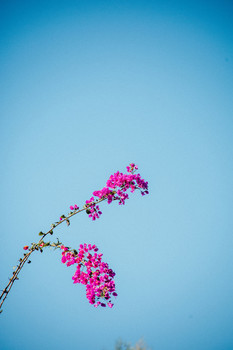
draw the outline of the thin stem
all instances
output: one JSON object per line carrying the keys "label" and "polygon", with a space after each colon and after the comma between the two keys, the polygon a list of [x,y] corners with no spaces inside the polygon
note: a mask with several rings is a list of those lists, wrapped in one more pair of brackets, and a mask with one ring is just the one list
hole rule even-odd
{"label": "thin stem", "polygon": [[[5,288],[2,293],[0,297],[0,301],[3,298],[3,299],[0,305],[0,309],[1,309],[2,306],[5,300],[12,287],[14,282],[19,278],[17,277],[23,266],[25,263],[26,262],[31,254],[34,251],[32,250],[25,255],[24,258],[21,261],[17,268],[16,271],[13,272],[13,276],[10,278],[10,280],[7,286]],[[2,312],[2,310],[0,310]]]}

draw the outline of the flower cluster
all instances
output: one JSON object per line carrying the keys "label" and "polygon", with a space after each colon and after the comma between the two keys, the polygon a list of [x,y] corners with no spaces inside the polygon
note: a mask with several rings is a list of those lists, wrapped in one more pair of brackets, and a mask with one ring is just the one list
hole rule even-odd
{"label": "flower cluster", "polygon": [[139,167],[133,163],[126,167],[129,174],[124,174],[119,172],[119,171],[110,176],[106,183],[106,186],[102,189],[98,191],[93,191],[93,196],[97,197],[96,201],[93,197],[86,201],[87,214],[88,213],[90,217],[94,220],[99,217],[102,213],[99,208],[96,204],[97,201],[107,199],[109,205],[113,200],[117,200],[120,205],[125,205],[125,200],[129,198],[129,196],[126,192],[129,188],[132,193],[137,189],[140,190],[142,195],[148,194],[148,182],[147,182],[141,178],[140,174],[133,174]]}
{"label": "flower cluster", "polygon": [[73,212],[73,210],[78,210],[79,208],[76,203],[73,207],[71,204],[70,208]]}
{"label": "flower cluster", "polygon": [[102,254],[98,254],[98,249],[95,245],[87,244],[81,245],[78,252],[74,250],[70,252],[69,248],[62,245],[60,247],[62,250],[62,263],[66,263],[67,266],[70,266],[74,264],[77,264],[76,272],[72,278],[74,282],[72,283],[80,283],[86,285],[86,296],[90,303],[97,307],[100,305],[103,307],[106,307],[106,303],[111,309],[113,305],[111,299],[112,295],[116,297],[118,295],[115,291],[115,283],[113,279],[115,275],[112,269],[109,268],[108,264],[102,261]]}
{"label": "flower cluster", "polygon": [[99,208],[99,207],[94,201],[94,197],[91,197],[90,200],[86,200],[86,202],[85,206],[87,209],[86,211],[90,218],[92,218],[92,220],[96,220],[102,213]]}
{"label": "flower cluster", "polygon": [[131,173],[132,173],[139,168],[138,167],[138,166],[133,163],[130,164],[130,165],[126,167],[127,171]]}

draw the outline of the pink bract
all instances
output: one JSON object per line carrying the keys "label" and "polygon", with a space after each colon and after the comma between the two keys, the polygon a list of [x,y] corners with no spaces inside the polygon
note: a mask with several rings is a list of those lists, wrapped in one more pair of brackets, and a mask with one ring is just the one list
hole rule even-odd
{"label": "pink bract", "polygon": [[[108,204],[112,203],[112,201],[118,201],[118,205],[124,205],[126,200],[130,198],[126,190],[130,190],[131,193],[134,193],[138,188],[143,196],[148,193],[148,182],[141,178],[140,174],[135,174],[135,171],[138,170],[138,166],[132,163],[126,167],[128,174],[123,174],[118,171],[109,177],[106,183],[106,186],[99,190],[93,192],[93,196],[88,200],[86,200],[85,206],[88,216],[94,221],[99,218],[102,214],[102,212],[97,204],[98,201],[103,200],[107,200]],[[74,206],[70,206],[71,211],[80,209],[79,208],[76,203]]]}
{"label": "pink bract", "polygon": [[86,296],[90,303],[96,307],[100,305],[105,308],[106,304],[112,309],[113,304],[111,301],[111,296],[117,296],[117,293],[115,291],[115,283],[113,279],[116,273],[111,269],[109,268],[108,264],[102,261],[102,254],[97,254],[98,249],[95,245],[87,244],[80,244],[78,252],[72,252],[66,247],[62,245],[60,248],[62,249],[62,263],[66,263],[67,266],[70,266],[74,264],[77,264],[76,270],[72,278],[74,283],[80,283],[86,285]]}

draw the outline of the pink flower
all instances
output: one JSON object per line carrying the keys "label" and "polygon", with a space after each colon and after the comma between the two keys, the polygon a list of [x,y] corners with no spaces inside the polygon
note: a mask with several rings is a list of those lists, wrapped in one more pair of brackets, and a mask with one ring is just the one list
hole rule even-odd
{"label": "pink flower", "polygon": [[28,250],[29,246],[28,247],[27,245],[23,247],[24,250]]}
{"label": "pink flower", "polygon": [[63,255],[61,260],[63,264],[64,262],[65,264],[66,260],[67,260],[65,255]]}
{"label": "pink flower", "polygon": [[92,197],[88,200],[86,200],[86,206],[87,210],[86,211],[89,217],[94,221],[99,218],[102,213],[96,203],[100,199],[102,200],[107,199],[108,205],[113,201],[117,200],[120,205],[124,205],[127,198],[129,198],[128,194],[126,193],[129,188],[132,193],[137,189],[140,190],[142,195],[148,194],[148,182],[146,182],[141,178],[140,174],[135,174],[135,171],[138,170],[138,166],[133,163],[126,167],[129,174],[123,174],[118,171],[109,177],[106,183],[106,186],[101,189],[102,190],[92,192],[94,196],[98,199],[95,201],[94,197]]}
{"label": "pink flower", "polygon": [[74,210],[74,207],[72,206],[70,206],[70,210]]}
{"label": "pink flower", "polygon": [[[124,192],[130,189],[132,193],[137,189],[141,190],[142,195],[148,194],[148,183],[143,180],[139,174],[134,174],[135,170],[139,167],[133,163],[127,166],[127,171],[131,174],[124,174],[119,172],[119,171],[109,177],[104,188],[98,191],[94,191],[92,194],[100,199],[107,199],[108,204],[115,200],[117,200],[120,205],[125,205],[125,200],[129,198],[128,194]],[[86,200],[87,213],[91,219],[95,221],[95,220],[99,218],[102,213],[99,209],[95,202],[94,197],[91,197],[90,200]]]}
{"label": "pink flower", "polygon": [[84,243],[84,245],[80,244],[79,251],[76,253],[69,251],[67,247],[61,245],[62,253],[62,263],[66,263],[67,266],[70,266],[74,264],[77,264],[76,270],[72,278],[74,283],[80,283],[86,286],[86,296],[89,301],[89,303],[97,307],[100,305],[103,307],[106,307],[106,302],[111,309],[113,305],[111,301],[111,297],[114,292],[116,297],[115,288],[115,283],[113,279],[115,275],[112,269],[110,269],[107,263],[102,262],[102,254],[97,254],[98,248],[94,245]]}

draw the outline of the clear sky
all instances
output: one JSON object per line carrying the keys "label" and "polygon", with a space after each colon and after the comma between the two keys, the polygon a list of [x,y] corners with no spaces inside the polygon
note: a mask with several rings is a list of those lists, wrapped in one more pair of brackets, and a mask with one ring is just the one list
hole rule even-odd
{"label": "clear sky", "polygon": [[37,240],[39,231],[47,231],[52,223],[68,211],[71,204],[83,205],[93,192],[102,188],[110,174],[118,170],[123,172],[131,161],[138,165],[141,176],[149,182],[150,195],[143,197],[136,192],[124,206],[102,204],[102,218],[93,223],[84,212],[74,217],[69,228],[65,225],[54,232],[54,238],[59,237],[65,244],[74,248],[85,242],[98,245],[104,259],[116,273],[116,286],[118,297],[112,309],[95,308],[87,302],[84,286],[72,284],[73,269],[62,265],[60,252],[48,250],[42,254],[33,253],[31,264],[25,266],[5,303],[0,320],[0,349],[5,350],[32,350],[73,348],[83,350],[112,350],[118,338],[134,344],[142,336],[152,350],[233,350],[233,235],[232,210],[233,186],[233,1],[167,1],[110,1],[69,0],[57,1],[1,1],[0,5],[0,135],[1,172],[0,177],[0,288],[4,288],[17,262],[23,253],[23,246]]}

